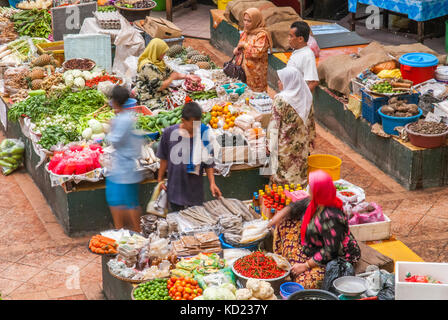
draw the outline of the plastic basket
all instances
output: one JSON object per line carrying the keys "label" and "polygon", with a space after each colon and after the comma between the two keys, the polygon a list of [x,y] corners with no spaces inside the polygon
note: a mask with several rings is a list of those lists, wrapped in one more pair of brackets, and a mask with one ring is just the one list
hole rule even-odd
{"label": "plastic basket", "polygon": [[399,134],[395,129],[395,127],[404,127],[406,124],[411,123],[416,121],[421,117],[423,113],[422,109],[419,108],[419,114],[411,117],[394,117],[386,115],[381,112],[381,110],[378,110],[378,112],[382,118],[383,129],[385,133],[392,135],[399,135]]}
{"label": "plastic basket", "polygon": [[223,234],[220,234],[219,237],[220,242],[223,249],[236,249],[234,248],[241,249],[246,249],[252,251],[256,251],[258,248],[258,243],[256,244],[251,245],[247,246],[235,247],[225,242]]}
{"label": "plastic basket", "polygon": [[340,172],[342,161],[341,159],[337,157],[332,155],[320,154],[317,154],[308,156],[308,174],[313,171],[322,170],[328,173],[332,178],[335,181],[340,179]]}
{"label": "plastic basket", "polygon": [[280,293],[283,299],[286,300],[289,296],[295,292],[299,291],[304,290],[304,287],[298,283],[294,282],[286,282],[280,285]]}
{"label": "plastic basket", "polygon": [[[377,110],[383,106],[388,104],[390,97],[374,97],[364,91],[366,90],[361,89],[362,97],[362,117],[372,124],[381,123],[382,120]],[[410,104],[414,104],[418,105],[419,99],[419,93],[414,93],[410,94],[406,94],[397,96],[399,100],[403,100]]]}
{"label": "plastic basket", "polygon": [[140,113],[144,115],[148,115],[150,116],[154,114],[145,106],[136,106],[134,107],[128,107],[125,109],[132,111],[137,112],[135,113]]}
{"label": "plastic basket", "polygon": [[131,108],[136,107],[137,103],[137,100],[133,98],[129,98],[123,105],[122,107],[126,109],[127,109]]}
{"label": "plastic basket", "polygon": [[[36,48],[38,49],[38,53],[41,54],[51,54],[58,61],[61,66],[65,59],[64,50],[64,41],[58,41],[56,42],[44,43],[40,43],[36,44]],[[59,47],[62,46],[62,49],[56,48]]]}

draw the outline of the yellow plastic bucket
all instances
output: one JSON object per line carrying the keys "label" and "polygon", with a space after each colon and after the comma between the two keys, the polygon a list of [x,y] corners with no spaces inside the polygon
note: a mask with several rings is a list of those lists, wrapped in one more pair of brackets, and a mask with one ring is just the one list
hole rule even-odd
{"label": "yellow plastic bucket", "polygon": [[229,2],[232,0],[218,0],[217,2],[217,6],[219,10],[226,10],[226,7],[228,3]]}
{"label": "yellow plastic bucket", "polygon": [[337,157],[332,155],[319,154],[315,154],[308,157],[308,176],[311,171],[322,170],[326,172],[331,176],[333,180],[340,180],[340,172],[342,161],[341,159]]}

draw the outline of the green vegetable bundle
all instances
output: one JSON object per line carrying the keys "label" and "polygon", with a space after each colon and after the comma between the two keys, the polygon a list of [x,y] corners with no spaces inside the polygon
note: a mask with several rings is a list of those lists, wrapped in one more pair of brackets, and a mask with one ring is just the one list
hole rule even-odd
{"label": "green vegetable bundle", "polygon": [[115,12],[117,10],[114,6],[110,5],[105,5],[107,6],[99,6],[97,9],[98,12]]}
{"label": "green vegetable bundle", "polygon": [[56,109],[58,105],[56,99],[47,99],[45,95],[36,95],[38,96],[33,96],[15,104],[9,109],[8,114],[8,119],[11,121],[17,121],[23,115],[30,117],[34,122],[38,122],[43,119],[43,118],[56,113]]}
{"label": "green vegetable bundle", "polygon": [[4,175],[8,175],[14,171],[22,164],[24,151],[24,145],[22,141],[14,139],[4,139],[0,145],[0,166]]}
{"label": "green vegetable bundle", "polygon": [[13,21],[16,29],[20,36],[26,36],[35,37],[48,38],[52,31],[51,26],[51,15],[45,10],[32,9],[34,10],[24,10],[18,13],[14,14],[11,20]]}
{"label": "green vegetable bundle", "polygon": [[94,89],[86,89],[76,92],[72,92],[65,96],[60,102],[60,104],[56,111],[60,114],[69,114],[73,119],[78,120],[82,117],[94,112],[99,108],[103,106],[106,102],[106,98],[103,93]]}
{"label": "green vegetable bundle", "polygon": [[78,141],[80,137],[78,131],[75,129],[67,131],[62,125],[50,125],[42,132],[42,136],[38,143],[45,149],[50,150],[51,147],[60,143],[64,144],[64,145],[74,141]]}
{"label": "green vegetable bundle", "polygon": [[[163,129],[172,125],[179,124],[181,123],[182,113],[182,106],[180,106],[171,111],[162,111],[156,116],[151,116],[139,115],[137,122],[137,128],[145,131],[152,132],[157,132],[161,133]],[[203,113],[201,121],[205,124],[209,123],[211,119],[211,113]]]}
{"label": "green vegetable bundle", "polygon": [[190,94],[189,95],[192,100],[207,100],[217,98],[217,94],[216,90],[211,90],[207,91],[203,91],[193,92]]}

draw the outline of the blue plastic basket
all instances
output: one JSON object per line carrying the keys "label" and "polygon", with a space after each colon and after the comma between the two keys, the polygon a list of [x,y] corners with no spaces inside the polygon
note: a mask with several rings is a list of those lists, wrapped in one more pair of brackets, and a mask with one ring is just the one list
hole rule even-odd
{"label": "blue plastic basket", "polygon": [[10,5],[11,6],[15,8],[18,8],[16,7],[17,5],[18,4],[24,0],[8,0],[8,1]]}
{"label": "blue plastic basket", "polygon": [[419,108],[419,114],[411,117],[394,117],[386,115],[381,112],[381,110],[378,110],[378,112],[382,118],[382,123],[384,132],[391,135],[396,135],[400,134],[395,130],[395,127],[399,127],[400,126],[404,127],[406,124],[414,122],[418,120],[421,116],[423,114],[422,109]]}
{"label": "blue plastic basket", "polygon": [[123,108],[128,108],[135,107],[137,104],[137,100],[133,98],[129,98],[123,105]]}
{"label": "blue plastic basket", "polygon": [[247,86],[247,84],[243,83],[233,83],[238,86],[240,87],[237,89],[229,89],[230,85],[231,84],[227,84],[223,85],[222,86],[228,94],[233,93],[239,93],[237,94],[242,95],[244,93]]}
{"label": "blue plastic basket", "polygon": [[301,285],[295,282],[286,282],[280,285],[280,293],[283,298],[286,299],[292,294],[295,292],[299,291],[304,290],[304,287]]}
{"label": "blue plastic basket", "polygon": [[[364,89],[361,89],[362,95],[362,117],[372,124],[381,123],[381,118],[379,114],[378,115],[378,110],[383,106],[388,104],[390,97],[378,97],[376,98],[367,93]],[[398,98],[405,101],[409,104],[414,104],[418,105],[419,99],[419,93],[411,93],[413,94],[400,95]]]}
{"label": "blue plastic basket", "polygon": [[255,251],[258,249],[258,245],[257,244],[245,247],[235,247],[229,244],[224,241],[223,234],[220,234],[219,237],[220,242],[223,249],[246,249],[251,251]]}

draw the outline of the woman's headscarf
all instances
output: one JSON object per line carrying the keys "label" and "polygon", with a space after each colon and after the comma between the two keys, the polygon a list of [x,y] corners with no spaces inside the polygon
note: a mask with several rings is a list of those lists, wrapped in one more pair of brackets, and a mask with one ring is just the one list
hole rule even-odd
{"label": "woman's headscarf", "polygon": [[161,72],[165,71],[166,66],[164,61],[159,59],[162,54],[166,53],[169,49],[169,47],[163,39],[155,38],[151,40],[146,48],[139,58],[138,61],[138,71],[140,71],[145,64],[150,63],[156,65]]}
{"label": "woman's headscarf", "polygon": [[319,206],[339,208],[338,209],[342,210],[343,206],[343,202],[336,195],[336,189],[333,182],[331,176],[327,173],[321,170],[310,172],[309,177],[309,182],[310,192],[312,196],[311,201],[306,211],[302,222],[301,229],[301,241],[302,245],[306,245],[305,238],[306,231],[309,223],[313,217],[318,207]]}
{"label": "woman's headscarf", "polygon": [[304,79],[301,73],[296,69],[292,67],[287,67],[282,69],[277,72],[280,79],[283,85],[283,89],[278,95],[284,99],[287,103],[291,105],[301,118],[306,125],[306,123],[311,109],[312,101],[312,95],[307,84]]}
{"label": "woman's headscarf", "polygon": [[251,25],[251,29],[249,30],[245,30],[248,35],[251,34],[257,34],[261,32],[265,33],[268,39],[270,48],[272,48],[273,43],[272,40],[270,33],[265,27],[265,23],[264,19],[260,10],[256,8],[249,8],[244,12],[243,17],[247,14],[250,18],[252,22]]}

